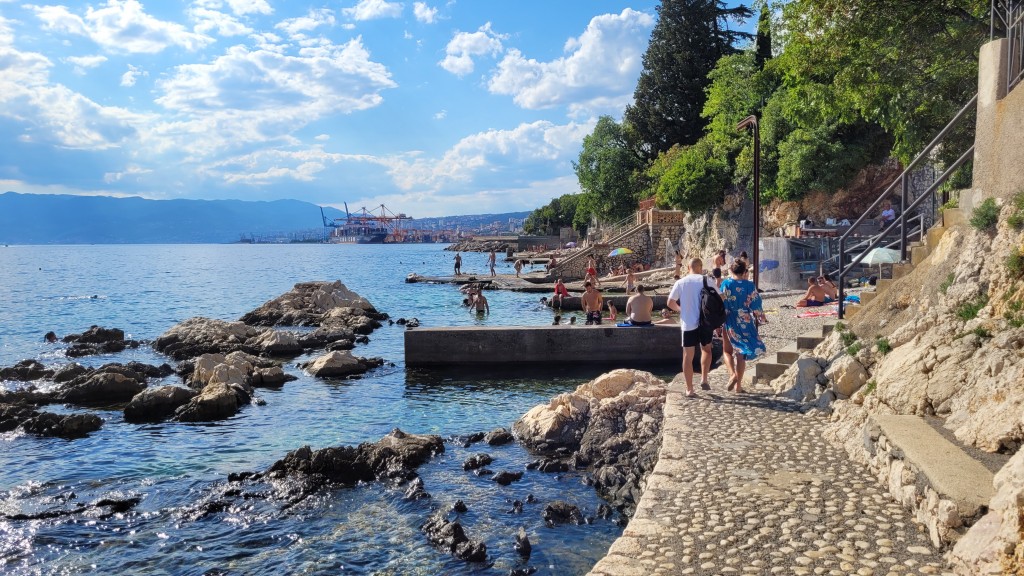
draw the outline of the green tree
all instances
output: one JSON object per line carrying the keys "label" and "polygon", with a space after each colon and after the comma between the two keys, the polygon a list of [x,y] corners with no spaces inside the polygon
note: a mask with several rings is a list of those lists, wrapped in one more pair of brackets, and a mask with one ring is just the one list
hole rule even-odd
{"label": "green tree", "polygon": [[771,26],[771,10],[767,3],[767,0],[760,0],[758,3],[759,17],[756,33],[754,50],[756,58],[756,66],[758,70],[763,69],[766,62],[773,57],[772,49]]}
{"label": "green tree", "polygon": [[700,140],[694,145],[681,149],[666,171],[661,175],[656,189],[658,204],[671,206],[692,212],[700,212],[720,205],[724,197],[724,192],[729,183],[729,167],[726,161],[715,153],[711,141],[706,138]]}
{"label": "green tree", "polygon": [[751,39],[751,34],[729,29],[729,20],[747,18],[753,14],[745,5],[729,9],[722,0],[663,0],[658,9],[658,21],[653,30],[648,48],[643,58],[643,68],[634,93],[634,103],[625,110],[625,121],[635,127],[640,141],[639,150],[648,161],[677,144],[684,145],[693,144],[702,136],[706,122],[700,115],[704,107],[708,75],[722,56],[736,52],[735,44],[739,41]]}
{"label": "green tree", "polygon": [[[557,235],[562,227],[573,227],[581,195],[577,194],[567,194],[560,197],[552,199],[549,204],[535,210],[528,215],[524,223],[524,233],[539,235]],[[576,229],[580,232],[585,231],[585,225],[581,228]]]}
{"label": "green tree", "polygon": [[626,123],[619,124],[609,116],[601,116],[598,121],[593,132],[585,137],[577,162],[572,163],[582,191],[574,221],[578,230],[592,214],[604,220],[620,220],[636,210],[638,201],[644,189],[644,159],[636,153],[635,135]]}

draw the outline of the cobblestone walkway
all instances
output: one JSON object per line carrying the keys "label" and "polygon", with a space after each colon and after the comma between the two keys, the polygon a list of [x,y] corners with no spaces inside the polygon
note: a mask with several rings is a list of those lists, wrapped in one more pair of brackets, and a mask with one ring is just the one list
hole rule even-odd
{"label": "cobblestone walkway", "polygon": [[[822,439],[823,419],[801,415],[793,403],[755,392],[737,396],[725,391],[721,381],[695,399],[684,398],[681,377],[670,385],[665,411],[665,437],[658,462],[633,520],[591,574],[613,576],[649,574],[778,574],[881,575],[942,574],[944,563],[924,532],[863,467],[849,461],[845,452]],[[724,370],[716,370],[716,377],[724,381]]]}

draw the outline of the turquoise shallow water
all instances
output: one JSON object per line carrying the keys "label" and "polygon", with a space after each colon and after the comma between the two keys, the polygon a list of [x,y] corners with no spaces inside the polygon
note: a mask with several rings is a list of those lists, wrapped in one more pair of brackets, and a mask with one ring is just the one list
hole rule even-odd
{"label": "turquoise shallow water", "polygon": [[[70,441],[0,434],[0,514],[45,510],[111,497],[138,496],[142,502],[131,512],[106,519],[85,515],[45,521],[0,521],[0,572],[15,574],[283,574],[375,573],[380,574],[503,573],[520,564],[511,548],[516,530],[525,526],[535,547],[530,563],[544,574],[585,573],[621,530],[613,522],[598,519],[591,526],[546,528],[539,515],[543,503],[562,498],[593,512],[601,502],[577,473],[557,475],[528,472],[522,481],[505,488],[461,470],[461,462],[472,453],[485,450],[496,457],[492,469],[520,470],[533,458],[518,446],[462,448],[450,442],[446,453],[419,469],[432,500],[405,502],[391,489],[376,483],[321,493],[289,511],[257,499],[195,521],[185,511],[233,472],[264,469],[287,452],[305,444],[317,447],[376,440],[396,426],[410,432],[454,435],[508,426],[527,409],[583,382],[588,375],[435,373],[407,371],[402,364],[402,327],[386,325],[354,352],[395,362],[356,381],[327,382],[308,377],[290,365],[286,369],[300,378],[278,390],[259,390],[267,405],[247,407],[231,420],[203,425],[168,423],[141,426],[125,423],[118,411],[98,411],[105,426],[87,438]],[[488,291],[493,314],[481,320],[465,310],[455,287],[403,283],[407,273],[448,274],[453,254],[436,245],[367,246],[283,245],[106,246],[13,246],[0,249],[0,366],[35,357],[50,365],[67,362],[61,351],[41,342],[45,331],[81,332],[93,324],[118,327],[136,339],[153,339],[177,322],[196,315],[232,319],[291,288],[296,281],[340,279],[393,317],[418,317],[425,326],[485,324],[549,324],[552,313],[538,305],[539,295]],[[435,508],[451,504],[458,497],[471,507],[463,522],[469,534],[488,543],[490,565],[467,565],[431,548],[417,529]],[[158,364],[168,360],[145,347],[117,355],[81,359],[88,364],[133,360]],[[509,513],[512,499],[523,500],[531,493],[539,500],[520,515]],[[485,254],[465,254],[464,270],[485,271]]]}

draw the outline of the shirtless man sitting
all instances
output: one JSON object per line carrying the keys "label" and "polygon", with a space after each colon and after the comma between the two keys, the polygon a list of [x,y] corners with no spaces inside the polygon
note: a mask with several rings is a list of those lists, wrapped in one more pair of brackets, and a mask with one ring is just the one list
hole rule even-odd
{"label": "shirtless man sitting", "polygon": [[626,315],[630,324],[636,326],[647,326],[652,324],[653,299],[645,294],[645,288],[642,284],[636,285],[636,294],[628,299],[625,310]]}
{"label": "shirtless man sitting", "polygon": [[817,280],[814,276],[808,279],[808,288],[803,298],[797,302],[796,307],[815,307],[824,305],[826,298],[825,289],[818,285]]}
{"label": "shirtless man sitting", "polygon": [[585,282],[585,291],[581,299],[582,300],[583,310],[586,314],[586,325],[600,325],[602,321],[601,312],[603,299],[599,291],[596,290],[591,282]]}

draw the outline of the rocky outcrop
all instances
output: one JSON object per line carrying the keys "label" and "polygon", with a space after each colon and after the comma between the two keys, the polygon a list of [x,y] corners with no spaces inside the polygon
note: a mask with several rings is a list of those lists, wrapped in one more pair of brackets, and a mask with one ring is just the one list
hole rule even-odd
{"label": "rocky outcrop", "polygon": [[484,240],[464,239],[445,248],[446,251],[467,252],[489,252],[493,250],[499,253],[505,253],[508,248],[513,248],[518,249],[518,242],[516,238],[511,238],[508,240]]}
{"label": "rocky outcrop", "polygon": [[387,319],[386,315],[378,312],[369,301],[349,289],[340,281],[328,282],[318,281],[297,283],[291,291],[265,303],[256,309],[244,315],[241,319],[244,323],[254,326],[313,326],[327,328],[346,328],[360,334],[369,334],[375,328],[380,326],[378,320]]}
{"label": "rocky outcrop", "polygon": [[583,515],[581,510],[575,505],[562,501],[555,501],[545,506],[541,516],[549,526],[568,523],[572,524],[581,525],[585,524],[586,520]]}
{"label": "rocky outcrop", "polygon": [[408,434],[396,428],[376,443],[364,443],[354,447],[349,446],[331,447],[313,451],[308,445],[289,453],[270,467],[267,474],[272,477],[301,476],[314,480],[317,485],[328,482],[346,485],[351,485],[361,481],[371,481],[378,478],[411,477],[410,472],[433,456],[444,452],[444,444],[440,436]]}
{"label": "rocky outcrop", "polygon": [[309,336],[291,332],[251,326],[241,322],[230,322],[200,317],[194,317],[177,324],[154,341],[153,348],[178,360],[186,360],[210,353],[225,354],[240,352],[255,356],[270,357],[291,357],[299,355],[306,349],[322,347],[335,341],[351,344],[356,337],[346,329],[315,332]]}
{"label": "rocky outcrop", "polygon": [[205,422],[225,419],[235,415],[241,406],[250,403],[252,399],[251,390],[239,384],[219,382],[215,382],[206,386],[195,396],[175,410],[174,417],[177,421],[188,422]]}
{"label": "rocky outcrop", "polygon": [[995,494],[990,503],[989,512],[958,541],[950,556],[958,573],[984,575],[1024,575],[1024,486],[1024,451],[1019,451],[995,477],[993,482]]}
{"label": "rocky outcrop", "polygon": [[0,404],[0,432],[7,432],[21,428],[27,433],[41,436],[71,438],[82,437],[102,427],[102,421],[98,416],[90,414],[57,414],[46,412],[40,412],[24,405]]}
{"label": "rocky outcrop", "polygon": [[309,362],[300,364],[298,366],[313,376],[320,378],[344,378],[364,373],[373,368],[383,365],[383,359],[377,358],[367,358],[357,357],[346,351],[332,351]]}
{"label": "rocky outcrop", "polygon": [[106,328],[94,325],[84,332],[79,334],[71,334],[63,338],[63,342],[72,344],[65,352],[68,357],[77,357],[100,354],[121,352],[127,348],[136,348],[143,343],[135,340],[126,340],[123,330],[116,328]]}
{"label": "rocky outcrop", "polygon": [[168,385],[154,388],[148,388],[135,395],[124,409],[125,420],[129,422],[153,422],[167,419],[174,415],[175,410],[188,402],[197,395],[196,391],[181,387]]}
{"label": "rocky outcrop", "polygon": [[54,376],[54,371],[48,369],[42,364],[35,360],[29,359],[21,361],[10,367],[0,368],[0,381],[5,380],[26,382]]}
{"label": "rocky outcrop", "polygon": [[422,531],[433,545],[448,552],[457,558],[471,562],[485,562],[487,555],[486,545],[482,542],[470,539],[466,535],[460,523],[456,521],[449,521],[444,514],[437,514],[421,527]]}
{"label": "rocky outcrop", "polygon": [[547,454],[571,456],[577,468],[587,468],[599,494],[627,515],[632,514],[641,495],[644,481],[655,465],[661,442],[662,417],[666,393],[666,384],[648,372],[620,369],[603,375],[577,388],[574,392],[557,396],[547,404],[534,407],[514,424],[513,430],[520,441],[532,450]]}

